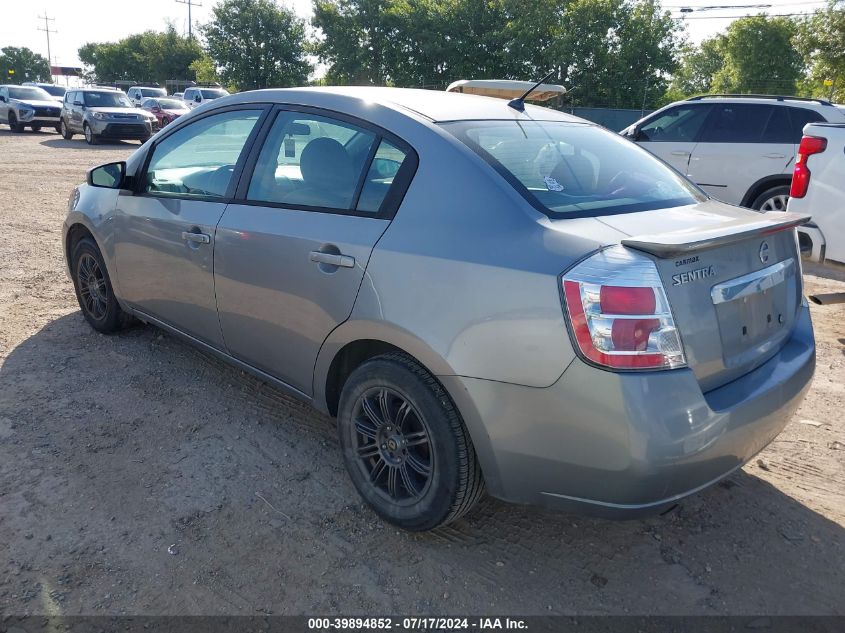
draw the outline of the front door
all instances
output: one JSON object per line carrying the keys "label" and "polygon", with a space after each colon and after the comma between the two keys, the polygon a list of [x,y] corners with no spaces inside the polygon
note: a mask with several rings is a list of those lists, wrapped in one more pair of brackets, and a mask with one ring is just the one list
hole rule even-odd
{"label": "front door", "polygon": [[707,123],[693,152],[689,166],[690,178],[715,198],[733,204],[740,204],[751,187],[763,178],[788,173],[795,151],[788,111],[786,107],[764,104],[744,103],[727,103],[714,106],[714,111]]}
{"label": "front door", "polygon": [[257,123],[263,113],[261,106],[234,109],[200,118],[155,143],[134,195],[121,195],[118,199],[115,232],[115,252],[119,288],[124,299],[137,309],[215,347],[223,348],[215,303],[213,271],[216,226],[237,183],[235,178],[251,138],[257,134]]}
{"label": "front door", "polygon": [[695,148],[699,132],[711,108],[710,104],[702,103],[690,103],[677,106],[656,114],[637,129],[635,139],[638,144],[663,160],[682,174],[687,176],[690,157]]}
{"label": "front door", "polygon": [[282,110],[278,113],[249,180],[244,176],[241,187],[246,201],[228,206],[219,224],[216,237],[215,278],[219,316],[226,347],[232,355],[281,380],[305,394],[311,395],[313,370],[318,351],[329,333],[351,313],[372,249],[389,224],[398,197],[388,194],[392,187],[401,187],[407,173],[406,150],[398,149],[402,142],[383,139],[379,132],[347,121],[315,114]]}

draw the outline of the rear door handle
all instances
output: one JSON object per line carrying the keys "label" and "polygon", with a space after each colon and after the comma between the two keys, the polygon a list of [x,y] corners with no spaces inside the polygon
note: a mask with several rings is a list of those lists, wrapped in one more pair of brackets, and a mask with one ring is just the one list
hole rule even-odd
{"label": "rear door handle", "polygon": [[349,268],[353,268],[355,265],[355,261],[354,257],[341,254],[326,253],[319,251],[311,251],[309,255],[310,261],[317,263],[322,263],[334,266]]}
{"label": "rear door handle", "polygon": [[671,155],[676,156],[689,156],[690,152],[678,150],[671,152]]}
{"label": "rear door handle", "polygon": [[769,154],[764,154],[763,157],[773,159],[782,159],[787,157],[783,154],[777,153],[767,153]]}
{"label": "rear door handle", "polygon": [[183,240],[194,243],[203,244],[210,244],[210,236],[206,234],[195,232],[188,232],[186,231],[181,234]]}

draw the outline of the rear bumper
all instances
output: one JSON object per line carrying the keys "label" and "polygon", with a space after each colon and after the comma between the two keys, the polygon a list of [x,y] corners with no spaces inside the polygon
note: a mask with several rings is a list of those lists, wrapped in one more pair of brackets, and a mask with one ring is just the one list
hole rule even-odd
{"label": "rear bumper", "polygon": [[690,369],[641,373],[615,373],[596,369],[576,359],[554,386],[540,389],[459,377],[441,377],[466,418],[492,495],[509,501],[545,505],[613,518],[627,518],[660,511],[683,497],[703,489],[742,466],[776,437],[793,415],[810,384],[815,365],[815,346],[808,307],[802,307],[791,337],[777,355],[756,370],[704,395]]}

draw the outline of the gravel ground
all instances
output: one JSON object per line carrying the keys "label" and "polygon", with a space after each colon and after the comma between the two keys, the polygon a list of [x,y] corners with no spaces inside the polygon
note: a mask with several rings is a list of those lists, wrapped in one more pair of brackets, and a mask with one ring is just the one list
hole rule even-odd
{"label": "gravel ground", "polygon": [[[808,398],[786,431],[755,461],[725,482],[687,500],[668,515],[638,521],[610,522],[486,500],[465,519],[429,534],[411,535],[387,527],[361,504],[342,466],[332,420],[151,327],[138,326],[112,338],[95,334],[83,321],[64,270],[60,233],[68,194],[90,166],[128,156],[136,142],[91,147],[47,133],[12,134],[0,129],[0,613],[12,614],[436,614],[440,613],[585,614],[845,614],[845,549],[842,542],[845,523],[845,306],[812,306],[818,341],[818,370]],[[808,292],[845,292],[845,275],[817,268],[805,271]]]}

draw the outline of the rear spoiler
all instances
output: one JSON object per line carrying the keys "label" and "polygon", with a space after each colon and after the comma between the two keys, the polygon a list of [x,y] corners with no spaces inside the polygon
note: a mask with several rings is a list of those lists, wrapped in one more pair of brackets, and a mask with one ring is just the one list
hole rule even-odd
{"label": "rear spoiler", "polygon": [[774,211],[749,217],[739,218],[716,225],[651,235],[643,235],[626,238],[621,241],[624,246],[646,252],[662,258],[669,258],[743,241],[754,236],[762,237],[774,233],[795,228],[808,222],[812,216],[802,214]]}

